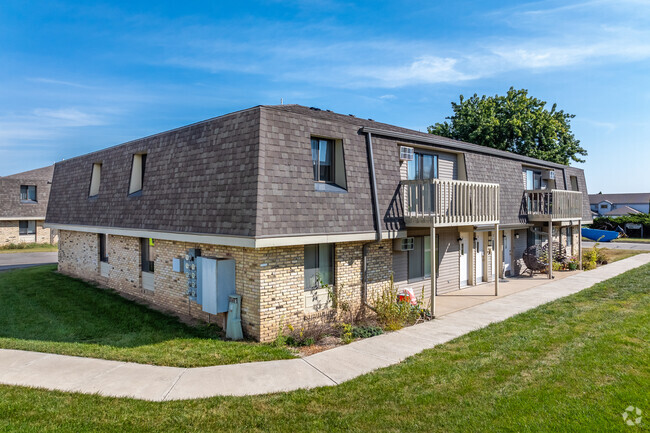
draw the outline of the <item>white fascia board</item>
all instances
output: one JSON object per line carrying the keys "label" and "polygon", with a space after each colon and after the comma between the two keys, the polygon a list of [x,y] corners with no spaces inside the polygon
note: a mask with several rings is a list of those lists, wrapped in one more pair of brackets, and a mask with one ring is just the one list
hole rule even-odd
{"label": "white fascia board", "polygon": [[[252,248],[262,248],[327,243],[365,241],[372,241],[376,239],[376,231],[368,232],[341,234],[323,234],[258,238],[239,236],[231,236],[189,233],[168,232],[148,230],[130,229],[110,227],[86,226],[50,223],[46,223],[43,227],[54,229],[125,236],[166,240],[182,242],[197,243]],[[382,233],[382,239],[392,239],[406,237],[406,231],[386,231]]]}
{"label": "white fascia board", "polygon": [[15,217],[0,217],[0,221],[5,221],[24,220],[28,220],[30,221],[35,220],[33,221],[45,220],[45,216],[37,217],[23,217],[17,216]]}
{"label": "white fascia board", "polygon": [[165,240],[182,242],[212,244],[219,245],[255,248],[255,243],[253,238],[247,237],[186,233],[168,232],[138,229],[131,229],[110,227],[90,226],[74,225],[50,223],[46,223],[44,227],[53,229],[74,231],[90,233],[98,233],[114,235]]}

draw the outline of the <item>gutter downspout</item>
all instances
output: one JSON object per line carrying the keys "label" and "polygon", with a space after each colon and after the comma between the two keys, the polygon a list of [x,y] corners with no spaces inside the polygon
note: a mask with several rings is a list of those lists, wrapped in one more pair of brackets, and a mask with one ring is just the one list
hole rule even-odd
{"label": "gutter downspout", "polygon": [[367,296],[368,294],[367,286],[368,282],[368,265],[367,263],[368,247],[373,244],[379,244],[382,240],[381,220],[380,219],[379,208],[374,161],[372,142],[372,134],[367,131],[367,147],[369,170],[372,198],[375,228],[376,230],[376,240],[371,242],[363,243],[363,264],[362,299],[362,307],[367,307],[374,311],[374,308],[368,304]]}

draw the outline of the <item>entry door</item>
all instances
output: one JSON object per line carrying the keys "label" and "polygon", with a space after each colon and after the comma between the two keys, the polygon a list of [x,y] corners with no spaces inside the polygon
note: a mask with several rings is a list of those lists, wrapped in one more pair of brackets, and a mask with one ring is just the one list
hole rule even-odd
{"label": "entry door", "polygon": [[484,238],[483,233],[476,233],[477,240],[475,241],[476,261],[476,280],[477,284],[483,282],[484,273],[483,270],[484,245]]}
{"label": "entry door", "polygon": [[512,230],[505,230],[503,240],[503,269],[504,275],[509,276],[511,273],[511,259],[512,237]]}
{"label": "entry door", "polygon": [[466,234],[460,234],[461,241],[460,242],[460,287],[466,287],[468,284],[469,256],[470,243],[469,242],[469,235],[465,233]]}

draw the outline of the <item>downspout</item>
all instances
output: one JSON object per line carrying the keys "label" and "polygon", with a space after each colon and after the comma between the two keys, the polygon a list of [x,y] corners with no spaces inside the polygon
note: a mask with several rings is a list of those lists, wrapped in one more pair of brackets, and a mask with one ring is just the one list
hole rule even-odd
{"label": "downspout", "polygon": [[382,239],[381,221],[380,218],[376,179],[372,142],[372,134],[367,131],[367,148],[369,168],[370,182],[372,197],[374,221],[376,232],[376,237],[375,241],[369,242],[363,244],[363,251],[362,255],[363,259],[362,304],[363,307],[367,307],[374,311],[374,308],[369,304],[367,299],[368,291],[368,266],[367,259],[369,246],[373,244],[379,244]]}

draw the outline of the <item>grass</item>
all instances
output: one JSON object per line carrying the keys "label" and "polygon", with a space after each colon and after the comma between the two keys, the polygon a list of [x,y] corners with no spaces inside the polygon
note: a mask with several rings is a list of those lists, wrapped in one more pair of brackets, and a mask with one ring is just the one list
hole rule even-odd
{"label": "grass", "polygon": [[[157,403],[5,386],[0,386],[0,431],[60,432],[107,432],[140,431],[144,432],[217,431],[244,432],[361,431],[486,432],[501,431],[524,432],[648,431],[650,423],[650,325],[650,265],[645,265],[573,295],[550,303],[459,338],[410,358],[400,364],[380,370],[334,387],[242,398],[226,397],[189,401]],[[644,418],[641,426],[627,427],[620,414],[630,405],[642,408]]]}
{"label": "grass", "polygon": [[137,303],[127,300],[110,290],[101,289],[84,282],[56,273],[54,265],[0,272],[0,348],[18,349],[170,366],[193,367],[292,358],[292,354],[287,349],[266,344],[226,341],[218,338],[219,329],[213,325],[194,327],[183,324],[173,317],[157,312]]}
{"label": "grass", "polygon": [[613,241],[613,242],[632,243],[650,243],[650,238],[618,238]]}
{"label": "grass", "polygon": [[58,251],[58,244],[40,243],[19,243],[17,244],[8,244],[0,247],[0,254],[5,253],[19,253],[42,252],[54,252]]}
{"label": "grass", "polygon": [[628,258],[638,254],[647,253],[647,251],[634,250],[616,249],[600,248],[604,250],[609,260],[609,264],[626,258]]}

